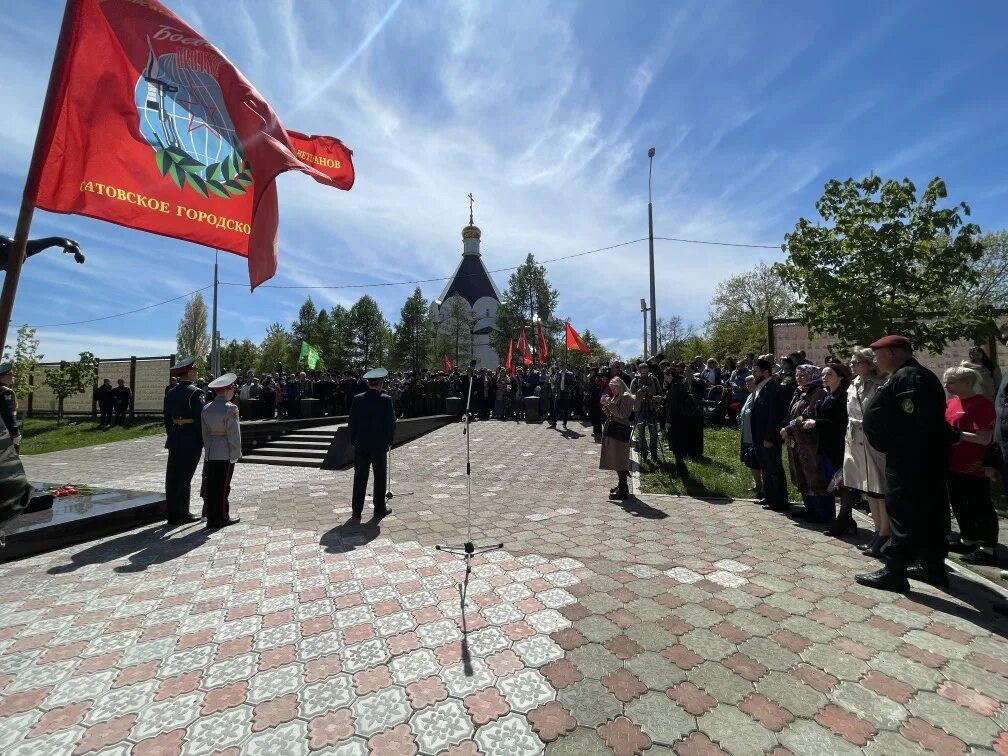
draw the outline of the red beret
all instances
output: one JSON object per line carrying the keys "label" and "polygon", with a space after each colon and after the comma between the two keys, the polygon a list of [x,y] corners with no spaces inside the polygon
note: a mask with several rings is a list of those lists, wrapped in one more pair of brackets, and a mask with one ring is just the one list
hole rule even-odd
{"label": "red beret", "polygon": [[869,345],[871,349],[886,348],[900,348],[912,350],[912,345],[909,339],[901,335],[886,335]]}

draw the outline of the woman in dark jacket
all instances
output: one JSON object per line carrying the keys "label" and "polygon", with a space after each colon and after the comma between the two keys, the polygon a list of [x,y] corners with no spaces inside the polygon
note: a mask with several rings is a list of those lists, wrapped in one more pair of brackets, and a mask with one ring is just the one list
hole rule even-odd
{"label": "woman in dark jacket", "polygon": [[825,476],[819,457],[819,439],[814,423],[810,425],[816,409],[826,393],[823,387],[820,368],[807,364],[796,367],[797,388],[791,401],[781,434],[787,446],[787,457],[792,482],[802,496],[805,507],[791,516],[796,519],[804,519],[811,522],[820,522],[820,508],[817,499],[827,494],[826,488],[829,481]]}
{"label": "woman in dark jacket", "polygon": [[[830,363],[823,369],[821,377],[826,392],[813,410],[811,418],[805,421],[804,428],[818,432],[818,452],[824,478],[827,482],[831,481],[838,470],[842,470],[848,421],[846,401],[846,392],[851,380],[849,368],[838,363]],[[838,535],[850,529],[856,533],[856,525],[848,512],[844,521],[834,521],[836,517],[834,492],[827,491],[827,495],[810,496],[807,505],[814,508],[814,514],[817,521],[834,523],[827,533]]]}
{"label": "woman in dark jacket", "polygon": [[677,471],[681,474],[686,470],[685,457],[689,455],[691,446],[694,441],[696,420],[700,415],[695,399],[689,390],[681,373],[677,369],[669,367],[666,371],[665,397],[666,421],[666,436],[669,447],[675,458]]}

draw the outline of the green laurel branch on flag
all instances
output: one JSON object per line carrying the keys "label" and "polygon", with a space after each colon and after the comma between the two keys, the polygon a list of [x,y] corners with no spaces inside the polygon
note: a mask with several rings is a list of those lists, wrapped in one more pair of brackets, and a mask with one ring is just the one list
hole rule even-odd
{"label": "green laurel branch on flag", "polygon": [[156,163],[161,175],[170,177],[180,190],[184,189],[187,185],[202,196],[207,198],[211,194],[226,199],[245,194],[252,182],[251,169],[240,152],[236,151],[221,161],[205,165],[178,148],[169,147],[158,150],[155,154]]}

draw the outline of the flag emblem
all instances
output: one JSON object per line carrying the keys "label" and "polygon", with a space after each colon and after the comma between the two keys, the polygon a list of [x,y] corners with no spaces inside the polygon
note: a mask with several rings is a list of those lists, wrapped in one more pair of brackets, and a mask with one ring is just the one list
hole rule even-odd
{"label": "flag emblem", "polygon": [[211,194],[225,199],[245,194],[252,181],[250,168],[241,149],[241,143],[226,107],[221,88],[213,74],[219,67],[219,59],[197,50],[182,49],[177,52],[156,54],[151,39],[147,37],[149,55],[135,87],[135,102],[139,119],[140,134],[154,151],[156,164],[161,175],[173,181],[180,190],[188,188],[207,198]]}

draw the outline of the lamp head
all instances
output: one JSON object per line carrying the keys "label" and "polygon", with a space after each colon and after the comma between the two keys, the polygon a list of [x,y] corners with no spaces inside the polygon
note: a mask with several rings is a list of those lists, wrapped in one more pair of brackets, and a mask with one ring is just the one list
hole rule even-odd
{"label": "lamp head", "polygon": [[648,157],[653,159],[654,155],[655,157],[656,151],[654,147],[650,147],[648,151]]}
{"label": "lamp head", "polygon": [[642,312],[646,312],[648,308],[647,309],[647,304],[644,298],[641,298],[640,302],[641,306],[641,310]]}

